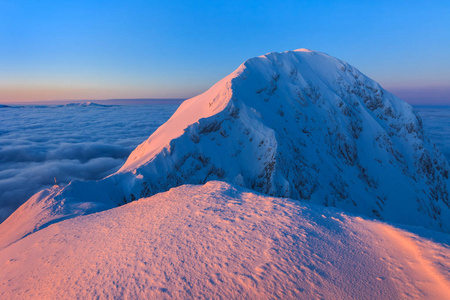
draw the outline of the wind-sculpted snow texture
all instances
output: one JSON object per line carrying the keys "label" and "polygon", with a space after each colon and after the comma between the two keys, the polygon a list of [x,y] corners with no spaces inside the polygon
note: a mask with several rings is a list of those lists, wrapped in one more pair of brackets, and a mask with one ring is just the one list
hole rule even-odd
{"label": "wind-sculpted snow texture", "polygon": [[[84,207],[89,212],[115,206],[187,183],[199,184],[212,180],[226,181],[273,196],[289,197],[327,206],[333,206],[385,220],[407,224],[420,225],[449,232],[448,165],[443,156],[423,134],[421,120],[409,105],[386,91],[377,83],[346,63],[319,52],[301,49],[282,53],[272,53],[249,60],[206,92],[183,103],[169,120],[132,152],[124,166],[116,173],[99,182],[73,182],[54,196],[38,198],[52,211],[51,218],[42,218],[35,229],[44,226],[50,221],[73,213],[70,207],[76,203],[76,214],[82,214]],[[55,205],[61,208],[55,212]]]}
{"label": "wind-sculpted snow texture", "polygon": [[[350,215],[337,209],[305,204],[298,201],[270,197],[224,183],[211,181],[201,186],[186,185],[110,210],[57,223],[30,235],[0,251],[0,299],[434,299],[450,299],[450,250],[439,243],[387,224]],[[427,230],[433,240],[448,242],[449,235]]]}

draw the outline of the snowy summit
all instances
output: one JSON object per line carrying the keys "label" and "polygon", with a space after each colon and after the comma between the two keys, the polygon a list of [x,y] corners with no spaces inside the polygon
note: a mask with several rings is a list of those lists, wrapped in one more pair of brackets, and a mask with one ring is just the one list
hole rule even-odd
{"label": "snowy summit", "polygon": [[[426,244],[442,257],[449,257],[448,249],[384,224],[348,216],[343,212],[324,209],[329,206],[380,220],[450,232],[450,202],[448,196],[448,163],[424,134],[421,121],[410,106],[350,65],[326,54],[305,49],[274,53],[250,59],[203,94],[185,101],[169,120],[133,151],[119,171],[99,181],[74,181],[65,187],[56,186],[34,195],[0,226],[0,266],[11,266],[4,274],[16,279],[12,265],[30,264],[26,257],[14,258],[20,248],[42,245],[44,259],[52,264],[70,264],[65,255],[46,251],[52,242],[69,248],[75,245],[73,234],[78,236],[85,247],[110,249],[118,238],[123,244],[134,240],[132,249],[134,268],[155,273],[143,275],[144,281],[155,285],[154,291],[135,295],[152,296],[193,296],[206,297],[219,293],[233,297],[238,295],[224,292],[234,287],[245,297],[260,297],[257,287],[263,284],[265,293],[289,298],[340,295],[344,298],[370,295],[374,297],[407,296],[408,285],[417,287],[409,292],[411,297],[449,296],[448,277],[432,265],[436,263],[448,271],[447,265],[431,253]],[[177,277],[174,267],[189,270],[177,283],[165,277],[166,287],[156,285],[162,275],[151,267],[162,253],[160,247],[168,247],[163,253],[172,253],[168,261],[163,260],[158,263],[161,272],[169,264],[173,276]],[[313,208],[297,206],[294,202],[270,197],[284,197],[321,205]],[[234,261],[224,267],[223,259],[235,254],[244,263],[233,270]],[[205,273],[218,275],[200,284],[194,274]],[[57,281],[48,286],[53,292],[66,283]],[[406,259],[414,261],[407,269],[397,269]],[[114,224],[118,220],[133,231],[123,231]],[[40,268],[39,264],[29,270],[29,276],[35,277]],[[351,271],[356,256],[361,256],[361,264]],[[138,226],[160,224],[149,232]],[[187,186],[169,190],[182,184],[206,184],[202,187]],[[158,211],[163,211],[169,224],[158,219]],[[335,294],[321,294],[320,286],[325,286]],[[339,259],[345,251],[353,251],[356,255]],[[91,294],[74,293],[82,298],[97,295],[93,289]],[[87,218],[78,216],[113,209]],[[105,296],[124,296],[121,289]],[[136,283],[133,288],[136,292],[147,285]],[[105,250],[105,256],[122,256],[121,251],[112,254]],[[207,266],[195,266],[207,257]],[[99,270],[108,269],[106,262],[98,266]],[[27,295],[41,295],[32,288]],[[208,253],[212,247],[223,254]],[[221,244],[218,234],[229,240]],[[78,266],[84,270],[86,261],[81,261]],[[246,233],[238,238],[232,231]],[[426,270],[422,278],[415,273]],[[285,210],[286,220],[278,215]],[[101,283],[93,281],[95,286],[102,289]],[[183,212],[194,215],[188,220]],[[306,217],[301,211],[313,211]],[[243,207],[235,207],[236,202],[242,202]],[[372,259],[363,258],[366,251]],[[189,265],[178,265],[181,259]],[[138,238],[143,233],[149,240]],[[255,235],[246,232],[255,228]],[[143,247],[147,258],[141,257]],[[242,242],[242,249],[234,246]],[[63,277],[80,270],[72,270]],[[273,283],[285,282],[281,287]],[[370,289],[364,282],[372,282]],[[356,283],[349,282],[359,276]],[[155,261],[145,261],[153,256]]]}

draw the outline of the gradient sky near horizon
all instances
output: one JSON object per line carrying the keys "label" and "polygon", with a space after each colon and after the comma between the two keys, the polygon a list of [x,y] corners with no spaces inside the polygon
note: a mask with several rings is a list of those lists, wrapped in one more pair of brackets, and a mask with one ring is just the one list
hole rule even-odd
{"label": "gradient sky near horizon", "polygon": [[450,104],[450,1],[209,1],[85,1],[81,0],[51,1],[0,1],[0,103],[14,103],[30,101],[124,98],[187,98],[200,93],[231,72],[247,59],[270,52],[306,48],[322,51],[348,62],[392,92],[413,104]]}

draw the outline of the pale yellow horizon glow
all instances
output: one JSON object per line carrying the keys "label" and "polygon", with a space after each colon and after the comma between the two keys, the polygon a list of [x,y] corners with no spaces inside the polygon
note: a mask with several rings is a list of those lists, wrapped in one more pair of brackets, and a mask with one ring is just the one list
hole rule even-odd
{"label": "pale yellow horizon glow", "polygon": [[63,101],[118,99],[149,98],[186,98],[191,97],[200,93],[192,89],[188,90],[184,89],[162,89],[158,90],[138,88],[134,89],[120,88],[92,87],[31,87],[27,86],[21,87],[17,86],[5,87],[0,86],[0,103],[8,104],[32,102]]}

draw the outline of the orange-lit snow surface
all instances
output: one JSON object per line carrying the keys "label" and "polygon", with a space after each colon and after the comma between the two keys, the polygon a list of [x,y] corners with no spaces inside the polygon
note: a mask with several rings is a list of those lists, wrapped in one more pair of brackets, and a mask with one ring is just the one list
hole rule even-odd
{"label": "orange-lit snow surface", "polygon": [[427,236],[443,243],[438,243],[390,225],[345,214],[339,210],[304,204],[298,201],[264,196],[220,182],[210,182],[202,186],[187,185],[113,209],[60,222],[33,233],[0,251],[0,299],[47,298],[55,299],[72,298],[168,298],[263,299],[267,298],[384,299],[414,298],[429,299],[450,299],[450,251],[447,245],[450,235],[423,230]]}

